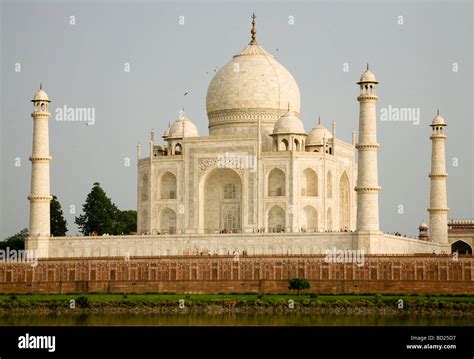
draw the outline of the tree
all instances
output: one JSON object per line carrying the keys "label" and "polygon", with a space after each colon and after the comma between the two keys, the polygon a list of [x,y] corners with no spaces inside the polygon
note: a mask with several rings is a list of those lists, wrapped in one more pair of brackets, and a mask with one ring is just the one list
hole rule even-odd
{"label": "tree", "polygon": [[126,210],[124,211],[119,211],[119,212],[116,225],[115,233],[120,234],[125,234],[136,233],[137,229],[137,212],[133,210]]}
{"label": "tree", "polygon": [[51,236],[65,236],[68,230],[67,227],[67,223],[63,215],[63,212],[60,204],[56,196],[53,195],[53,199],[50,203],[50,214]]}
{"label": "tree", "polygon": [[2,241],[0,241],[0,249],[5,251],[8,246],[11,250],[13,249],[16,250],[24,250],[25,248],[25,240],[27,239],[28,235],[28,230],[29,229],[25,228],[13,236],[9,237]]}
{"label": "tree", "polygon": [[300,291],[303,290],[310,288],[310,285],[307,279],[303,278],[294,278],[289,280],[289,284],[288,289],[291,290],[297,290],[298,294],[299,295],[300,295]]}
{"label": "tree", "polygon": [[83,214],[75,218],[75,222],[79,227],[82,234],[89,235],[95,232],[98,235],[107,234],[117,234],[118,232],[117,220],[120,212],[116,206],[106,194],[100,186],[100,183],[94,183],[91,191],[86,198],[86,202],[83,206]]}

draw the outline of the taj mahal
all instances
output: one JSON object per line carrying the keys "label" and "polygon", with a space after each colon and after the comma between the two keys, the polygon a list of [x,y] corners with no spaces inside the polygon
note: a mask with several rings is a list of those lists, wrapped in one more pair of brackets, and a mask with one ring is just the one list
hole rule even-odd
{"label": "taj mahal", "polygon": [[337,138],[335,121],[326,128],[319,120],[314,122],[314,128],[306,131],[301,120],[299,87],[292,74],[258,43],[255,16],[253,16],[250,43],[216,72],[207,90],[206,105],[209,124],[209,135],[200,135],[192,120],[182,111],[178,119],[166,129],[159,140],[152,131],[147,149],[137,145],[137,235],[94,237],[50,237],[50,162],[48,124],[50,116],[48,95],[41,87],[34,96],[32,117],[34,122],[30,206],[30,223],[27,249],[34,250],[39,257],[82,257],[194,255],[212,253],[222,255],[238,252],[250,255],[295,254],[322,254],[331,248],[361,250],[368,254],[450,253],[445,160],[446,122],[437,112],[426,135],[432,142],[430,185],[430,198],[426,199],[429,215],[429,225],[423,224],[420,228],[424,233],[417,238],[388,235],[379,229],[379,193],[381,189],[378,182],[377,101],[378,82],[368,66],[358,81],[359,124],[357,134],[353,130],[351,143]]}

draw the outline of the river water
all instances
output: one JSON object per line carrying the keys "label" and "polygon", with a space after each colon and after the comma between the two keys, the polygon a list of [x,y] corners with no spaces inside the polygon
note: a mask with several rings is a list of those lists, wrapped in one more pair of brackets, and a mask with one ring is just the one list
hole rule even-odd
{"label": "river water", "polygon": [[0,326],[394,326],[474,326],[474,320],[469,318],[447,317],[436,317],[371,315],[317,315],[296,313],[292,314],[214,314],[177,314],[171,315],[153,314],[107,313],[109,314],[55,315],[12,315],[0,317]]}

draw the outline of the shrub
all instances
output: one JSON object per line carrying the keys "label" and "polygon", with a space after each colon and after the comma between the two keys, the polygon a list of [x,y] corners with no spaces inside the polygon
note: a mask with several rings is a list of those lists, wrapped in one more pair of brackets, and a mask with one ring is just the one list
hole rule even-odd
{"label": "shrub", "polygon": [[308,280],[304,278],[294,278],[289,280],[289,284],[288,289],[291,290],[297,290],[298,294],[299,295],[300,295],[300,291],[303,290],[310,288],[310,285]]}
{"label": "shrub", "polygon": [[87,296],[81,296],[76,299],[76,301],[77,305],[81,308],[85,308],[89,307],[90,304],[89,299]]}

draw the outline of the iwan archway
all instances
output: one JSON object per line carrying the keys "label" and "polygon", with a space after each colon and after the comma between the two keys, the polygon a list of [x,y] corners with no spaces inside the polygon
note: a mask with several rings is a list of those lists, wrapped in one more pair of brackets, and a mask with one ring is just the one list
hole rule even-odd
{"label": "iwan archway", "polygon": [[238,174],[233,169],[217,168],[211,171],[203,180],[200,196],[202,199],[200,207],[200,215],[203,233],[240,233],[242,230],[242,182]]}

